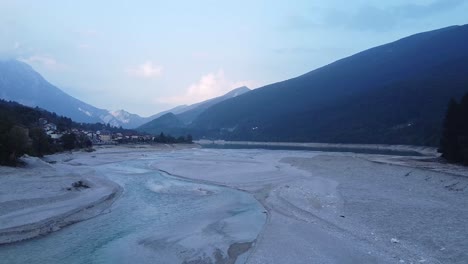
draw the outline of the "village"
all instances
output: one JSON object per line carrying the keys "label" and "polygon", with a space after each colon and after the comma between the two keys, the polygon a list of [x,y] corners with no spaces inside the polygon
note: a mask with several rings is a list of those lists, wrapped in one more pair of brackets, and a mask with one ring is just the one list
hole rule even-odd
{"label": "village", "polygon": [[55,141],[60,141],[63,135],[72,133],[79,137],[87,137],[93,145],[105,145],[131,143],[140,143],[157,142],[158,137],[150,135],[144,135],[135,131],[131,130],[125,130],[125,132],[113,132],[109,130],[105,129],[96,130],[73,128],[69,130],[63,131],[59,130],[56,124],[50,122],[45,118],[39,118],[39,125],[50,138]]}

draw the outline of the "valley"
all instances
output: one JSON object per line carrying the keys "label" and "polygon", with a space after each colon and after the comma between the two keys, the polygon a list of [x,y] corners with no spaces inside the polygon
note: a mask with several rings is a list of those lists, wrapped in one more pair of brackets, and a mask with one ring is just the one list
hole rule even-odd
{"label": "valley", "polygon": [[273,1],[113,1],[0,1],[0,264],[133,264],[468,264],[468,38],[468,0],[394,1],[325,1],[321,0]]}

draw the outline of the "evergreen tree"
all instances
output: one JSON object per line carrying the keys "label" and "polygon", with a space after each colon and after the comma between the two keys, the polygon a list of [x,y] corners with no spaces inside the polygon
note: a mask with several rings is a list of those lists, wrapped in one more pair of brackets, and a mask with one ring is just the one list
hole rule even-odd
{"label": "evergreen tree", "polygon": [[450,162],[462,162],[468,165],[468,93],[462,99],[460,104],[453,99],[450,100],[447,110],[443,125],[442,135],[440,141],[439,152],[441,152],[443,158]]}
{"label": "evergreen tree", "polygon": [[31,129],[30,129],[29,133],[30,137],[32,140],[32,146],[31,150],[33,155],[41,157],[45,154],[47,154],[50,152],[49,139],[47,135],[42,128],[36,127]]}
{"label": "evergreen tree", "polygon": [[461,100],[459,108],[459,114],[458,119],[459,117],[460,126],[458,138],[460,146],[460,150],[462,158],[462,162],[467,165],[468,165],[468,93],[466,94],[465,94]]}
{"label": "evergreen tree", "polygon": [[76,145],[76,141],[77,139],[75,134],[73,133],[69,133],[71,134],[64,134],[61,139],[62,139],[63,144],[63,148],[67,150],[72,150],[74,149]]}
{"label": "evergreen tree", "polygon": [[8,164],[12,164],[16,163],[18,157],[20,157],[24,154],[26,153],[29,137],[28,139],[28,134],[27,129],[17,126],[13,126],[15,127],[12,127],[8,135],[8,140],[7,145],[9,157],[8,158]]}
{"label": "evergreen tree", "polygon": [[162,143],[167,143],[167,139],[164,133],[162,131],[159,136],[159,142]]}

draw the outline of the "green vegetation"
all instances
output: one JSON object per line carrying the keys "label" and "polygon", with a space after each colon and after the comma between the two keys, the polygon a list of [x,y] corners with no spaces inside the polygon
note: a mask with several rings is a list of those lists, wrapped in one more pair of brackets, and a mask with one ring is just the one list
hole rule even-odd
{"label": "green vegetation", "polygon": [[[92,142],[82,136],[77,136],[70,130],[83,125],[75,123],[69,118],[63,117],[38,108],[30,108],[17,103],[0,100],[0,165],[16,165],[18,158],[25,154],[41,157],[46,154],[50,154],[65,150],[69,150],[78,147],[90,147]],[[63,133],[63,140],[54,140],[48,136],[42,127],[39,121],[41,118],[46,119],[50,122],[56,124],[57,130]]]}
{"label": "green vegetation", "polygon": [[0,165],[16,165],[18,157],[27,154],[35,156],[41,156],[62,150],[61,146],[54,143],[40,126],[38,119],[45,118],[54,122],[57,126],[57,130],[64,131],[70,129],[73,123],[70,118],[60,117],[55,114],[36,108],[26,107],[17,103],[0,100]]}
{"label": "green vegetation", "polygon": [[457,163],[463,163],[464,165],[468,165],[468,93],[464,95],[459,104],[455,99],[451,99],[448,106],[443,126],[443,130],[439,150],[447,161]]}
{"label": "green vegetation", "polygon": [[[92,140],[84,133],[78,131],[106,131],[112,135],[120,134],[121,139],[110,141],[116,143],[163,143],[167,144],[186,143],[192,143],[192,135],[176,137],[162,134],[155,137],[144,135],[135,131],[110,126],[98,123],[92,124],[75,123],[70,118],[59,116],[39,108],[30,108],[17,103],[0,100],[0,165],[8,165],[13,166],[18,164],[18,158],[25,154],[40,157],[47,154],[51,154],[62,151],[80,148],[90,149],[92,146]],[[53,139],[44,131],[42,120],[49,124],[55,124],[54,133],[59,133],[61,137]]]}
{"label": "green vegetation", "polygon": [[9,165],[15,163],[17,157],[23,155],[27,150],[28,141],[29,139],[27,134],[27,130],[21,127],[17,126],[12,126],[11,128],[0,123],[2,134],[1,132],[0,138],[0,142],[1,158],[0,162],[3,164],[7,164]]}

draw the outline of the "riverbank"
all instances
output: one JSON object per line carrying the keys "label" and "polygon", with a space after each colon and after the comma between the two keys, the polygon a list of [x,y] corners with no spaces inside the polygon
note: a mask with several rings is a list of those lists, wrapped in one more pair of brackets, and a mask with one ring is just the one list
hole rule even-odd
{"label": "riverbank", "polygon": [[[160,255],[174,260],[181,259],[205,262],[217,260],[221,263],[297,263],[467,263],[466,243],[468,236],[468,201],[466,197],[468,189],[468,179],[465,168],[434,162],[431,156],[418,157],[309,151],[205,149],[192,145],[182,146],[161,146],[157,148],[146,146],[131,148],[119,146],[100,147],[94,152],[65,153],[46,157],[48,163],[40,161],[31,169],[1,168],[12,176],[0,179],[1,183],[12,180],[13,175],[19,175],[18,180],[2,187],[0,196],[24,201],[28,198],[14,197],[13,187],[40,175],[39,179],[21,191],[25,193],[34,193],[50,179],[71,177],[65,185],[50,183],[51,189],[38,191],[53,196],[65,191],[52,186],[66,187],[87,174],[105,181],[109,175],[120,174],[114,180],[122,186],[130,179],[134,194],[149,188],[151,197],[139,198],[135,204],[143,210],[143,216],[152,226],[138,224],[138,230],[145,228],[140,235],[130,234],[128,238],[112,226],[116,219],[124,220],[113,212],[94,219],[103,219],[102,225],[118,233],[118,238],[112,237],[110,242],[101,234],[103,241],[98,250],[91,248],[106,263],[130,261],[143,254],[145,263],[164,262],[149,256]],[[187,185],[178,182],[166,183],[161,179],[143,180],[143,176],[153,179],[152,173],[157,170],[166,172],[183,180],[188,179]],[[236,189],[229,193],[232,197],[218,204],[226,196],[214,185]],[[187,199],[165,213],[160,208],[171,205],[172,199]],[[47,177],[51,170],[75,172]],[[253,206],[249,199],[252,195],[264,206]],[[266,224],[252,229],[252,223],[263,223],[261,216],[266,216]],[[74,239],[77,234],[73,225],[70,229],[73,234],[63,233]],[[27,209],[12,203],[13,211]],[[198,207],[188,205],[196,196]],[[86,256],[88,262],[94,255],[81,254],[77,258]],[[167,255],[168,251],[179,252],[183,255]],[[171,218],[173,209],[179,210],[178,215]],[[29,173],[18,174],[13,170],[25,170]],[[119,207],[126,214],[135,209],[130,205],[128,212]],[[72,192],[80,195],[89,189]],[[81,223],[84,229],[90,223],[86,221]],[[200,252],[210,252],[200,259]],[[129,225],[138,220],[126,219]],[[157,204],[163,196],[169,199]],[[40,245],[42,238],[34,242]],[[249,211],[244,207],[250,203]],[[213,196],[209,203],[204,201]],[[246,201],[239,203],[241,197]],[[53,201],[39,200],[48,203]]]}
{"label": "riverbank", "polygon": [[[86,156],[92,160],[98,155],[117,153],[127,153],[133,150],[140,153],[183,149],[196,146],[191,144],[169,145],[170,144],[150,145],[140,145],[110,146],[96,146],[96,151],[90,153],[81,151],[57,153],[43,158],[27,157],[21,159],[26,165],[22,167],[0,167],[0,245],[15,242],[40,236],[59,230],[65,226],[97,216],[106,212],[123,191],[122,187],[100,175],[91,167],[80,168],[81,163],[76,161],[77,157]],[[120,160],[129,160],[128,155],[120,155]],[[107,162],[116,162],[114,156]],[[107,161],[96,159],[99,164]]]}
{"label": "riverbank", "polygon": [[[413,158],[382,155],[370,155],[347,153],[328,153],[300,151],[234,150],[203,149],[192,152],[180,151],[177,160],[163,159],[153,166],[181,177],[214,183],[239,189],[252,193],[268,211],[268,219],[263,231],[259,236],[247,263],[458,263],[466,263],[468,256],[465,246],[468,238],[468,201],[466,197],[468,178],[463,176],[463,170],[451,170],[447,173],[421,167],[412,167]],[[438,170],[444,164],[434,165]]]}
{"label": "riverbank", "polygon": [[15,242],[47,234],[58,230],[68,225],[94,217],[105,212],[119,196],[122,190],[120,186],[95,174],[92,170],[78,171],[69,165],[60,164],[54,165],[36,158],[29,157],[22,160],[27,164],[22,168],[14,168],[0,167],[0,244]]}
{"label": "riverbank", "polygon": [[[152,168],[152,164],[169,157],[176,159],[181,151],[196,151],[191,144],[186,150],[180,150],[181,146],[174,147],[169,146],[156,149],[151,147],[139,148],[129,148],[113,147],[99,148],[93,153],[79,152],[48,156],[45,166],[64,167],[80,172],[93,171],[96,177],[113,181],[123,188],[123,192],[120,196],[104,214],[75,224],[46,236],[0,246],[0,258],[8,263],[65,263],[76,264],[100,262],[105,263],[243,263],[262,228],[266,218],[263,207],[251,194],[233,189],[191,180],[179,179]],[[30,171],[32,175],[45,168],[34,167]],[[16,174],[20,179],[22,174]]]}

